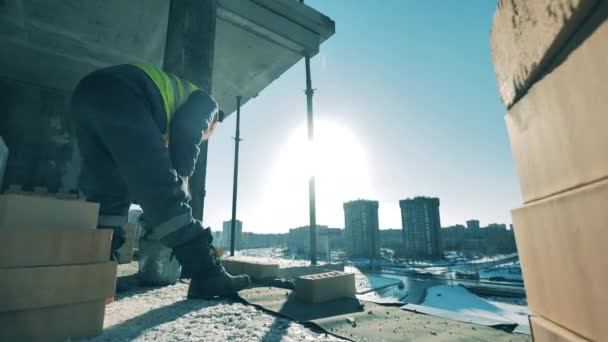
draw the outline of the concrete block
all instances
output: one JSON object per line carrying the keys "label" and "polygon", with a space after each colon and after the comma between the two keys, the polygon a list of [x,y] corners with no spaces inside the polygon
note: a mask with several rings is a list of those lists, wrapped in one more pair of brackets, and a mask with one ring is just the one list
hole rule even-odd
{"label": "concrete block", "polygon": [[72,229],[68,230],[0,230],[0,240],[3,246],[0,250],[0,268],[71,265],[98,263],[109,261],[112,234],[112,230],[82,229]]}
{"label": "concrete block", "polygon": [[608,220],[608,181],[596,183],[513,210],[512,215],[516,240],[524,278],[529,307],[533,312],[590,340],[597,341],[608,341],[608,326],[604,322],[608,316],[608,297],[605,292],[608,282],[608,262],[605,253],[608,242],[608,231],[606,227]]}
{"label": "concrete block", "polygon": [[608,149],[608,117],[605,112],[608,107],[608,97],[605,93],[605,81],[608,77],[608,50],[605,45],[608,38],[608,22],[604,21],[598,26],[591,23],[601,19],[608,14],[608,3],[603,3],[593,17],[588,20],[589,26],[585,25],[576,33],[586,37],[585,30],[594,30],[583,42],[578,42],[577,46],[558,67],[533,86],[527,94],[511,108],[505,118],[515,162],[519,176],[522,195],[525,203],[549,196],[608,176],[608,159],[605,154]]}
{"label": "concrete block", "polygon": [[294,279],[301,276],[313,274],[323,273],[333,271],[344,271],[344,263],[327,263],[323,264],[313,266],[309,265],[296,267],[284,267],[279,269],[279,277],[286,279]]}
{"label": "concrete block", "polygon": [[0,231],[5,230],[24,229],[43,230],[86,229],[96,229],[98,215],[99,205],[95,203],[86,202],[81,200],[74,200],[58,199],[53,197],[21,194],[4,194],[0,196]]}
{"label": "concrete block", "polygon": [[142,282],[149,285],[166,285],[175,284],[179,279],[181,272],[181,266],[175,257],[172,257],[172,250],[166,246],[162,245],[159,241],[142,238],[139,242],[139,276]]}
{"label": "concrete block", "polygon": [[124,244],[118,251],[120,256],[118,260],[119,264],[126,264],[131,262],[133,258],[134,249],[136,244],[136,237],[137,225],[134,223],[129,223],[124,226],[126,233],[126,240]]}
{"label": "concrete block", "polygon": [[533,337],[535,342],[587,342],[590,341],[556,324],[540,316],[530,316],[530,324]]}
{"label": "concrete block", "polygon": [[355,297],[356,292],[355,285],[355,277],[353,273],[347,273],[335,271],[313,275],[308,275],[296,278],[295,284],[296,298],[302,302],[311,303],[319,303],[334,300],[343,297]]}
{"label": "concrete block", "polygon": [[222,264],[228,272],[234,275],[245,274],[249,275],[253,280],[258,280],[266,278],[277,278],[279,274],[279,265],[270,263],[247,261],[239,260],[236,258],[229,258],[220,259]]}
{"label": "concrete block", "polygon": [[0,269],[0,312],[15,311],[49,307],[68,304],[99,300],[105,301],[105,299],[114,295],[116,279],[116,264],[112,262],[84,265],[41,267],[11,268]]}
{"label": "concrete block", "polygon": [[544,69],[564,46],[573,33],[592,11],[599,1],[595,0],[501,0],[495,13],[494,20],[490,36],[490,44],[500,95],[504,103],[508,107],[512,106],[528,89]]}
{"label": "concrete block", "polygon": [[29,341],[33,342],[42,341],[65,341],[73,339],[96,336],[102,333],[105,309],[105,299],[91,301],[36,309],[18,311],[0,312],[0,341]]}

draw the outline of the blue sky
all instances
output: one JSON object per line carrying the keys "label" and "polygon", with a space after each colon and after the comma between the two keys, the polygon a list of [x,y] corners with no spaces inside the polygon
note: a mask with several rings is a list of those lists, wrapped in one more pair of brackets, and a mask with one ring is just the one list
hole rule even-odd
{"label": "blue sky", "polygon": [[[321,46],[321,52],[312,59],[315,116],[324,146],[319,146],[325,155],[320,170],[318,223],[343,228],[344,217],[341,201],[365,196],[380,201],[380,228],[401,228],[398,199],[421,195],[434,196],[441,198],[440,212],[443,227],[477,217],[484,224],[493,222],[510,223],[509,210],[522,203],[503,117],[505,110],[499,99],[489,48],[489,35],[496,1],[321,0],[307,0],[307,4],[332,18],[336,23],[336,34]],[[306,177],[290,176],[298,171],[306,117],[304,65],[301,61],[242,108],[241,134],[244,139],[241,145],[238,210],[244,231],[265,232],[285,232],[290,228],[308,223],[307,190]],[[221,222],[231,217],[234,116],[230,116],[216,131],[210,144],[204,224],[221,229]]]}

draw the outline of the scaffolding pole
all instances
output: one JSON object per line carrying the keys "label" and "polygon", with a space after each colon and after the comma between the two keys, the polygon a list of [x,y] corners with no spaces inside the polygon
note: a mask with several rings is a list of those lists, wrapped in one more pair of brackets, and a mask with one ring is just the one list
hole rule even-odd
{"label": "scaffolding pole", "polygon": [[241,96],[237,96],[236,99],[237,103],[236,124],[236,130],[234,139],[235,141],[234,167],[233,184],[232,212],[231,223],[230,250],[230,256],[234,256],[235,250],[236,224],[237,191],[238,183],[238,169],[239,155],[240,131],[240,116]]}
{"label": "scaffolding pole", "polygon": [[313,97],[314,91],[311,84],[310,59],[308,55],[305,56],[306,78],[306,89],[305,93],[307,97],[307,113],[308,135],[309,148],[311,148],[310,159],[309,161],[311,173],[309,177],[309,208],[310,222],[309,226],[310,234],[310,253],[311,265],[317,265],[317,248],[316,233],[317,229],[316,220],[316,205],[315,182],[315,177],[314,172],[315,168],[314,161],[314,153],[316,152],[313,147],[314,137],[313,105]]}
{"label": "scaffolding pole", "polygon": [[[316,233],[317,229],[316,222],[316,206],[315,183],[315,177],[314,172],[315,168],[314,161],[314,156],[315,150],[313,149],[314,135],[313,106],[313,99],[314,91],[311,84],[310,58],[307,52],[305,55],[306,81],[306,89],[305,93],[307,97],[307,113],[308,135],[309,148],[311,149],[309,156],[311,159],[309,160],[311,173],[309,177],[309,216],[310,221],[309,225],[310,237],[310,253],[311,265],[316,265],[317,263]],[[300,0],[302,4],[305,0]]]}

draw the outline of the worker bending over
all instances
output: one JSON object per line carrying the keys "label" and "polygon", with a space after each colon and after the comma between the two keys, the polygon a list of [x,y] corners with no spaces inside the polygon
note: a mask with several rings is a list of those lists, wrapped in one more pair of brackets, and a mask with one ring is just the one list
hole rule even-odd
{"label": "worker bending over", "polygon": [[142,206],[146,220],[144,226],[147,238],[156,239],[173,250],[185,273],[191,276],[188,298],[206,298],[231,295],[249,286],[251,281],[247,275],[232,276],[220,265],[218,253],[212,245],[212,234],[199,220],[193,219],[182,177],[188,177],[193,174],[201,142],[209,138],[218,120],[219,108],[209,94],[187,81],[153,67],[144,65],[119,65],[95,71],[81,80],[73,93],[71,107],[82,164],[79,187],[89,200],[101,204],[98,228],[113,229],[112,253],[116,252],[125,240],[124,227],[132,199]]}

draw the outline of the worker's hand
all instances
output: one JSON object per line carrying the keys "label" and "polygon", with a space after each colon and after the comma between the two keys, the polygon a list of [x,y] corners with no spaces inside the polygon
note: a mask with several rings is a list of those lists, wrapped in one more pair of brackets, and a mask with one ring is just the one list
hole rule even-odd
{"label": "worker's hand", "polygon": [[207,140],[213,132],[218,120],[218,116],[219,110],[216,102],[206,93],[202,91],[197,91],[190,95],[186,103],[181,106],[174,114],[171,120],[169,129],[170,129],[169,151],[173,167],[180,176],[187,177],[191,176],[194,171],[196,162],[200,151],[199,146],[203,140]]}
{"label": "worker's hand", "polygon": [[203,131],[203,141],[209,139],[213,133],[219,121],[219,117],[221,112],[223,115],[223,112],[219,111],[217,111],[211,118],[209,123],[208,123],[207,127],[208,128]]}

